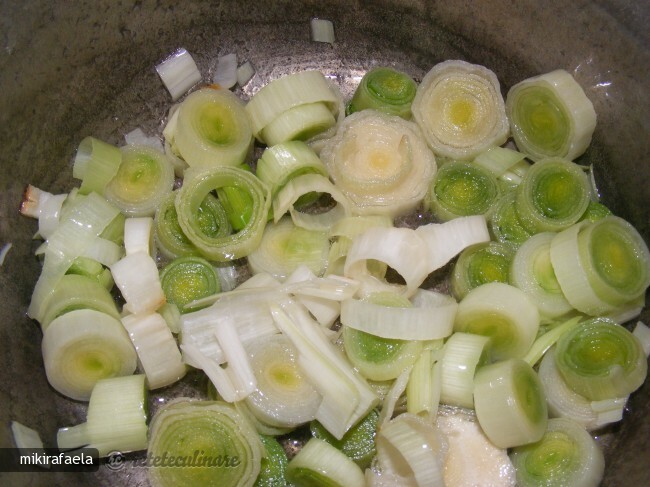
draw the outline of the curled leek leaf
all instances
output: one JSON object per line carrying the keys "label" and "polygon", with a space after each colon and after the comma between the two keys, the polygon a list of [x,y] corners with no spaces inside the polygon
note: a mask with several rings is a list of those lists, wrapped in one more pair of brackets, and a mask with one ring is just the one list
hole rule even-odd
{"label": "curled leek leaf", "polygon": [[241,101],[228,90],[204,88],[189,95],[180,106],[171,141],[173,147],[190,166],[213,166],[220,165],[235,166],[243,163],[252,146],[253,138],[251,124]]}
{"label": "curled leek leaf", "polygon": [[531,444],[514,448],[510,456],[515,468],[517,477],[517,485],[524,487],[537,487],[553,485],[561,485],[587,487],[598,487],[603,476],[605,464],[603,452],[592,436],[585,430],[583,426],[567,418],[555,418],[548,421],[547,430],[539,441]]}
{"label": "curled leek leaf", "polygon": [[258,434],[246,419],[240,415],[232,405],[219,401],[194,401],[184,399],[167,404],[156,413],[150,426],[148,453],[149,469],[149,478],[153,486],[160,487],[175,486],[252,487],[260,471],[261,460],[264,450]]}
{"label": "curled leek leaf", "polygon": [[172,192],[174,180],[174,170],[165,154],[151,147],[130,145],[121,148],[122,161],[115,175],[107,185],[104,193],[107,200],[119,208],[125,215],[134,217],[153,216],[157,207]]}
{"label": "curled leek leaf", "polygon": [[348,114],[367,109],[374,109],[409,120],[411,117],[411,105],[415,96],[417,85],[411,77],[404,73],[388,67],[378,67],[367,72],[361,80],[347,109]]}
{"label": "curled leek leaf", "polygon": [[393,217],[407,213],[418,206],[424,197],[436,170],[435,158],[421,138],[421,133],[417,125],[398,117],[371,110],[364,110],[345,118],[335,136],[327,142],[320,155],[337,187],[349,198],[353,205],[353,214],[385,214]]}
{"label": "curled leek leaf", "polygon": [[595,318],[578,325],[561,336],[557,343],[555,353],[556,366],[569,387],[579,394],[593,401],[625,396],[631,393],[643,384],[647,374],[647,359],[638,339],[625,328],[605,318]]}
{"label": "curled leek leaf", "polygon": [[[176,208],[179,224],[184,233],[206,258],[223,262],[236,259],[248,255],[258,246],[263,234],[271,202],[269,188],[250,172],[235,167],[221,166],[216,166],[212,168],[205,168],[195,171],[187,171],[185,181],[176,198]],[[207,195],[212,191],[221,187],[235,187],[248,192],[252,200],[251,216],[246,226],[236,233],[225,236],[213,236],[206,232],[202,227],[200,220],[200,208]]]}
{"label": "curled leek leaf", "polygon": [[418,88],[412,107],[413,116],[424,134],[429,145],[436,155],[462,160],[470,159],[492,146],[502,145],[508,137],[509,127],[499,83],[495,74],[485,67],[458,60],[451,60],[437,64],[426,74]]}
{"label": "curled leek leaf", "polygon": [[530,155],[533,161],[549,157],[562,157],[572,161],[583,153],[590,143],[596,124],[596,114],[592,104],[581,87],[569,73],[563,70],[557,70],[522,81],[509,90],[506,101],[506,107],[514,139],[520,151]]}

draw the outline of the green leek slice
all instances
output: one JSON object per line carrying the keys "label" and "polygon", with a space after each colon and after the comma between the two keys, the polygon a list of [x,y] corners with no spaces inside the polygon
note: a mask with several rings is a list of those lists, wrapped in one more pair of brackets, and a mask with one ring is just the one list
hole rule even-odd
{"label": "green leek slice", "polygon": [[[271,202],[269,188],[250,172],[235,167],[223,166],[216,166],[212,168],[205,168],[195,171],[186,171],[186,179],[176,198],[176,208],[179,224],[184,233],[207,259],[224,262],[236,259],[250,254],[259,244],[261,240]],[[213,236],[203,229],[200,220],[200,208],[206,196],[214,189],[228,186],[237,188],[247,192],[250,196],[253,204],[251,218],[245,227],[238,232],[225,236]]]}
{"label": "green leek slice", "polygon": [[239,98],[228,90],[205,88],[192,93],[181,103],[173,135],[172,144],[184,160],[191,166],[235,166],[243,163],[251,148],[253,140],[251,124],[243,105]]}
{"label": "green leek slice", "polygon": [[592,104],[581,87],[569,73],[563,70],[557,70],[525,80],[513,86],[507,94],[506,107],[514,139],[520,151],[530,155],[534,161],[548,157],[562,157],[572,161],[583,153],[590,143],[596,124],[596,114]]}
{"label": "green leek slice", "polygon": [[516,200],[518,217],[524,227],[532,233],[548,231],[560,231],[577,222],[585,212],[590,202],[590,185],[588,177],[580,166],[565,159],[557,158],[551,158],[538,161],[529,170],[518,187]]}
{"label": "green leek slice", "polygon": [[137,217],[154,215],[156,209],[172,190],[174,181],[174,171],[165,154],[151,147],[130,145],[121,148],[122,161],[114,177],[108,184],[104,192],[107,200],[119,208],[125,215]]}
{"label": "green leek slice", "polygon": [[647,359],[638,339],[625,328],[605,318],[595,318],[580,324],[566,333],[558,340],[555,352],[556,366],[569,387],[579,394],[593,401],[628,395],[642,385],[647,375]]}
{"label": "green leek slice", "polygon": [[597,487],[602,480],[605,464],[603,452],[592,436],[580,425],[569,419],[563,418],[555,418],[548,421],[547,430],[541,440],[529,445],[521,446],[514,448],[510,456],[516,470],[517,478],[517,485],[524,487],[537,487],[555,485],[559,485],[587,487]]}
{"label": "green leek slice", "polygon": [[474,379],[474,401],[476,414],[482,429],[493,444],[501,448],[509,448],[541,440],[547,425],[547,408],[542,385],[536,373],[531,366],[521,359],[510,359],[482,367],[477,372]]}
{"label": "green leek slice", "polygon": [[417,85],[411,77],[400,71],[387,67],[378,67],[370,70],[362,78],[347,108],[348,115],[365,109],[374,109],[409,120],[411,117],[411,105],[416,93]]}
{"label": "green leek slice", "polygon": [[501,146],[506,140],[509,133],[508,121],[498,79],[494,73],[485,67],[458,60],[451,60],[437,64],[427,73],[418,87],[412,107],[413,117],[422,130],[429,145],[435,154],[453,159],[464,160],[471,159],[491,146]]}
{"label": "green leek slice", "polygon": [[197,257],[181,257],[167,264],[160,274],[161,285],[166,296],[167,302],[177,305],[181,314],[191,311],[185,306],[195,300],[220,292],[220,284],[216,272],[211,264],[203,258]]}
{"label": "green leek slice", "polygon": [[285,142],[295,140],[303,141],[324,132],[336,125],[336,118],[326,103],[320,102],[315,103],[308,103],[296,106],[287,110],[267,125],[260,133],[260,138],[269,146],[271,146]]}
{"label": "green leek slice", "polygon": [[287,456],[281,444],[274,437],[260,434],[260,439],[264,447],[266,453],[261,460],[261,467],[260,472],[255,482],[254,487],[282,487],[286,485],[286,471],[288,463]]}
{"label": "green leek slice", "polygon": [[354,462],[343,453],[327,442],[316,438],[311,438],[288,464],[286,477],[290,484],[299,487],[365,487],[365,478],[363,472]]}
{"label": "green leek slice", "polygon": [[451,286],[453,295],[459,300],[465,297],[469,291],[483,284],[495,282],[509,283],[510,270],[515,253],[511,245],[498,242],[490,242],[472,246],[462,251],[454,266],[451,278]]}
{"label": "green leek slice", "polygon": [[420,130],[416,124],[395,116],[371,110],[366,110],[352,114],[345,118],[335,136],[327,142],[320,155],[337,187],[351,200],[354,214],[385,214],[393,217],[407,213],[417,207],[424,197],[436,170],[435,158],[422,139]]}
{"label": "green leek slice", "polygon": [[177,214],[175,204],[177,192],[173,192],[161,204],[156,211],[154,220],[155,236],[157,247],[164,256],[171,259],[184,256],[198,255],[199,251],[184,234],[178,222]]}
{"label": "green leek slice", "polygon": [[528,351],[533,343],[539,328],[539,314],[536,307],[523,291],[504,283],[492,282],[480,286],[469,292],[459,304],[454,327],[455,331],[478,334],[489,337],[490,341],[488,346],[490,358],[495,361],[513,358],[522,358]]}
{"label": "green leek slice", "polygon": [[42,343],[43,360],[48,380],[56,390],[73,399],[80,400],[88,400],[97,381],[101,379],[132,374],[136,369],[137,356],[127,334],[119,320],[107,314],[91,309],[71,311],[53,320],[45,330]]}
{"label": "green leek slice", "polygon": [[286,217],[275,223],[268,223],[259,247],[248,256],[248,264],[254,274],[262,272],[268,273],[278,280],[284,280],[300,266],[305,265],[316,275],[322,275],[326,268],[329,249],[329,239],[326,232],[310,230],[296,226],[290,218]]}
{"label": "green leek slice", "polygon": [[487,215],[493,207],[500,194],[499,187],[496,179],[492,173],[480,166],[472,163],[451,161],[441,166],[435,176],[431,184],[427,199],[427,205],[434,215],[441,221],[448,221],[460,216],[479,215]]}
{"label": "green leek slice", "polygon": [[81,179],[82,183],[79,189],[79,194],[87,194],[94,192],[103,195],[106,187],[110,181],[114,178],[117,173],[122,160],[122,153],[117,147],[90,136],[83,139],[79,145],[75,159],[73,169],[73,177]]}
{"label": "green leek slice", "polygon": [[369,466],[372,459],[376,455],[375,443],[375,439],[379,414],[376,409],[373,409],[344,435],[342,439],[338,440],[331,435],[317,420],[310,423],[310,430],[313,437],[326,441],[331,444],[341,451],[363,469]]}
{"label": "green leek slice", "polygon": [[264,449],[259,436],[253,428],[236,410],[232,405],[219,401],[196,401],[183,399],[166,405],[157,411],[150,426],[148,453],[148,470],[149,478],[153,486],[160,487],[172,486],[233,487],[253,486],[260,471],[261,461]]}
{"label": "green leek slice", "polygon": [[531,236],[531,232],[525,228],[519,218],[516,208],[516,191],[511,190],[503,194],[496,203],[490,216],[489,222],[490,232],[495,240],[511,244],[517,246],[523,243]]}

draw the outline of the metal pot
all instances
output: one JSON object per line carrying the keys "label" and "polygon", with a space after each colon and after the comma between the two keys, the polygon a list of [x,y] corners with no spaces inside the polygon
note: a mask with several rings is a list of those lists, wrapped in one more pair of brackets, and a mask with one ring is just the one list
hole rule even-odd
{"label": "metal pot", "polygon": [[[135,0],[83,2],[24,1],[0,3],[0,121],[0,182],[0,244],[13,243],[0,270],[0,348],[0,418],[0,448],[13,446],[8,422],[15,419],[39,431],[47,444],[53,445],[57,428],[84,421],[85,407],[54,392],[46,381],[40,353],[41,329],[24,314],[40,269],[33,239],[36,223],[17,214],[24,185],[31,183],[56,194],[72,188],[71,162],[80,139],[90,134],[118,145],[124,134],[139,126],[150,132],[158,132],[170,101],[153,67],[179,46],[191,51],[207,79],[216,64],[217,56],[232,52],[256,66],[256,75],[241,93],[245,98],[269,80],[299,69],[318,68],[341,84],[346,95],[351,93],[360,75],[373,65],[392,65],[420,79],[435,63],[447,59],[463,59],[489,67],[498,74],[503,90],[525,78],[561,67],[573,73],[595,105],[598,119],[594,143],[579,162],[593,165],[605,205],[634,224],[650,242],[650,155],[649,48],[650,3],[617,0],[579,1],[492,0],[477,2],[450,2],[419,0],[338,1],[286,0],[259,2],[244,0],[201,1]],[[624,421],[604,433],[607,466],[603,485],[650,485],[650,387],[647,383],[631,397]],[[144,470],[127,469],[117,472],[103,466],[97,474],[11,474],[2,485],[100,485],[135,484],[145,478]],[[336,36],[334,45],[310,42],[309,21],[314,16],[334,21]],[[193,374],[169,393],[199,395],[200,376]]]}

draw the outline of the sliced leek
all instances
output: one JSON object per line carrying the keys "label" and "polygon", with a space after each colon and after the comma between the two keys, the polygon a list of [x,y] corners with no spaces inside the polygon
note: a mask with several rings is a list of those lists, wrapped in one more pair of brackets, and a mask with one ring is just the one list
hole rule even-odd
{"label": "sliced leek", "polygon": [[102,196],[107,185],[115,176],[122,162],[123,157],[119,148],[93,137],[86,137],[80,143],[75,157],[73,169],[73,177],[83,180],[79,190],[80,194],[88,194],[94,191]]}
{"label": "sliced leek", "polygon": [[514,448],[510,456],[516,470],[518,485],[523,487],[534,486],[561,485],[587,487],[597,487],[600,483],[604,474],[605,462],[603,452],[592,436],[580,425],[566,418],[555,418],[548,421],[547,430],[541,440],[532,444]]}
{"label": "sliced leek", "polygon": [[313,420],[321,401],[321,397],[299,366],[297,362],[297,352],[290,340],[285,336],[280,334],[267,338],[258,339],[248,345],[247,350],[249,354],[252,368],[257,378],[257,389],[244,399],[250,412],[260,421],[271,426],[283,428],[294,428]]}
{"label": "sliced leek", "polygon": [[535,163],[526,174],[522,182],[517,189],[516,210],[520,221],[525,228],[532,233],[548,231],[559,231],[566,228],[575,223],[580,219],[588,207],[590,199],[590,186],[588,177],[580,166],[565,159],[559,158],[548,158]]}
{"label": "sliced leek", "polygon": [[146,314],[142,313],[135,315],[128,315],[122,318],[122,324],[127,331],[137,353],[141,365],[146,375],[147,387],[152,390],[173,384],[182,378],[187,372],[186,366],[181,359],[181,355],[176,342],[164,318],[159,313],[152,313]]}
{"label": "sliced leek", "polygon": [[253,96],[246,106],[246,110],[252,123],[253,133],[261,142],[266,142],[262,135],[262,130],[289,110],[306,104],[319,103],[324,103],[335,117],[338,113],[340,94],[328,83],[323,74],[317,71],[303,71],[274,80],[269,83]]}
{"label": "sliced leek", "polygon": [[165,295],[161,285],[156,263],[151,256],[141,251],[126,256],[110,267],[115,282],[126,302],[125,308],[132,313],[138,313],[156,310],[166,302]]}
{"label": "sliced leek", "polygon": [[479,244],[469,247],[462,252],[455,264],[451,278],[451,284],[453,295],[458,299],[464,298],[469,291],[483,284],[490,282],[496,282],[509,283],[510,270],[514,256],[514,250],[510,245],[497,242],[488,242],[490,243]]}
{"label": "sliced leek", "polygon": [[157,487],[176,486],[252,487],[259,473],[264,449],[258,434],[253,428],[235,409],[232,405],[219,401],[194,401],[187,399],[181,399],[175,402],[170,402],[157,411],[150,426],[148,453],[148,475],[152,485]]}
{"label": "sliced leek", "polygon": [[509,134],[508,120],[506,116],[504,101],[501,95],[499,82],[495,74],[485,67],[458,60],[452,60],[437,64],[427,73],[418,87],[412,108],[414,118],[422,130],[429,145],[436,155],[462,160],[470,159],[492,146],[500,146],[505,142]]}
{"label": "sliced leek", "polygon": [[605,318],[595,318],[580,324],[560,337],[556,345],[555,358],[557,367],[569,387],[579,394],[591,400],[600,400],[628,395],[642,385],[647,375],[647,361],[646,356],[637,338],[625,328]]}
{"label": "sliced leek", "polygon": [[260,472],[255,482],[254,487],[280,487],[286,484],[286,470],[288,463],[287,456],[281,444],[274,437],[260,434],[260,439],[264,447],[265,451],[262,458]]}
{"label": "sliced leek", "polygon": [[[250,254],[259,244],[261,240],[271,202],[269,188],[251,173],[239,168],[224,166],[217,166],[196,171],[188,175],[176,198],[176,208],[179,224],[183,232],[206,258],[223,262],[239,258]],[[203,229],[200,221],[199,210],[206,196],[213,190],[221,187],[235,187],[247,192],[251,197],[253,205],[251,218],[247,225],[237,233],[225,236],[212,236]]]}
{"label": "sliced leek", "polygon": [[100,379],[94,387],[91,394],[86,417],[86,422],[72,427],[59,429],[57,436],[57,444],[60,449],[69,449],[82,446],[97,449],[100,457],[105,457],[114,452],[127,452],[147,449],[147,423],[148,411],[145,392],[145,375],[133,375],[131,376]]}
{"label": "sliced leek", "polygon": [[43,360],[48,380],[56,390],[73,399],[80,400],[88,400],[97,381],[101,379],[132,374],[136,367],[137,357],[136,352],[119,320],[99,311],[86,309],[71,311],[52,321],[44,333],[42,344]]}
{"label": "sliced leek", "polygon": [[480,286],[469,292],[459,304],[454,327],[455,331],[478,334],[491,338],[488,346],[490,358],[495,361],[511,358],[521,358],[528,352],[537,334],[539,327],[539,314],[537,308],[521,290],[504,283],[492,282]]}
{"label": "sliced leek", "polygon": [[477,417],[482,429],[493,444],[501,448],[509,448],[541,440],[547,425],[547,408],[542,385],[535,371],[527,363],[520,359],[510,359],[482,367],[476,374],[474,381],[474,401]]}
{"label": "sliced leek", "polygon": [[190,311],[186,306],[191,302],[204,297],[213,295],[221,291],[218,277],[214,268],[208,261],[199,257],[181,257],[167,264],[160,274],[160,282],[168,303],[172,303],[177,305],[181,314]]}
{"label": "sliced leek", "polygon": [[367,110],[350,115],[345,118],[335,136],[327,142],[320,155],[337,187],[350,199],[356,214],[385,214],[393,217],[407,213],[417,207],[424,197],[436,170],[435,158],[422,139],[420,131],[416,124],[398,117],[371,110]]}
{"label": "sliced leek", "polygon": [[170,142],[182,158],[191,166],[235,166],[244,162],[252,145],[253,137],[250,121],[241,100],[228,90],[204,88],[190,94],[180,105],[178,116]]}
{"label": "sliced leek", "polygon": [[479,215],[488,215],[498,198],[500,193],[496,178],[493,174],[479,165],[463,162],[450,161],[440,167],[431,184],[427,199],[427,205],[439,221],[448,221],[460,216]]}
{"label": "sliced leek", "polygon": [[248,256],[248,263],[253,273],[267,272],[279,280],[284,280],[300,266],[305,265],[316,275],[322,275],[326,268],[329,249],[329,239],[326,232],[305,229],[294,225],[290,218],[285,217],[275,224],[271,223],[267,224],[262,240],[258,248]]}
{"label": "sliced leek", "polygon": [[120,149],[122,154],[122,161],[115,175],[107,185],[104,193],[107,199],[121,210],[125,215],[134,217],[153,216],[156,209],[172,190],[174,181],[174,171],[165,154],[150,147],[130,145]]}
{"label": "sliced leek", "polygon": [[456,332],[446,342],[444,346],[444,352],[441,363],[442,370],[441,375],[441,390],[440,401],[445,404],[469,408],[474,408],[473,390],[474,386],[474,376],[476,369],[486,361],[487,355],[484,351],[489,340],[488,337],[468,333]]}
{"label": "sliced leek", "polygon": [[506,108],[510,122],[513,137],[520,151],[530,155],[534,161],[548,157],[561,157],[572,160],[583,154],[590,143],[596,124],[596,114],[592,104],[577,81],[567,71],[559,69],[545,74],[527,79],[515,85],[509,90],[506,101]]}
{"label": "sliced leek", "polygon": [[298,140],[303,141],[326,131],[336,125],[336,118],[326,103],[322,102],[302,104],[288,109],[263,128],[260,134],[259,138],[270,146],[294,140]]}
{"label": "sliced leek", "polygon": [[556,276],[551,260],[551,244],[556,234],[551,232],[543,232],[533,236],[520,246],[514,257],[510,274],[510,282],[526,293],[539,309],[540,317],[544,320],[551,320],[559,317],[574,309],[565,297]]}
{"label": "sliced leek", "polygon": [[288,464],[286,476],[291,485],[298,487],[365,487],[365,478],[363,472],[350,458],[326,441],[315,438],[311,438]]}
{"label": "sliced leek", "polygon": [[348,114],[367,109],[373,109],[401,117],[407,120],[411,118],[411,105],[416,93],[417,85],[411,77],[400,71],[387,67],[378,67],[370,70],[362,78],[347,108]]}
{"label": "sliced leek", "polygon": [[533,234],[522,223],[518,215],[515,202],[516,198],[516,191],[511,190],[503,194],[496,203],[490,216],[489,222],[490,232],[495,240],[511,244],[517,246],[526,241]]}
{"label": "sliced leek", "polygon": [[156,66],[156,70],[165,86],[169,92],[174,101],[181,97],[185,93],[194,85],[203,79],[194,60],[189,52],[185,48],[180,48]]}

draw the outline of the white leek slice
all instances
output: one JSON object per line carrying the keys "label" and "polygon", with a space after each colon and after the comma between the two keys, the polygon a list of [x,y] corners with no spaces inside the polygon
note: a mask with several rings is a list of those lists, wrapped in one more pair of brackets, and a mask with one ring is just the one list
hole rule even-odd
{"label": "white leek slice", "polygon": [[[305,306],[318,322],[325,328],[330,328],[339,317],[341,310],[341,306],[339,301],[322,296],[311,296],[302,294],[295,294],[295,299]],[[308,267],[300,265],[285,281],[285,286],[295,283],[302,283],[317,279],[313,272]]]}
{"label": "white leek slice", "polygon": [[330,44],[334,43],[335,39],[334,28],[333,24],[330,20],[315,18],[310,19],[311,36],[311,40],[317,42],[330,43]]}
{"label": "white leek slice", "polygon": [[542,385],[535,371],[522,359],[510,359],[482,367],[477,372],[474,379],[474,401],[477,417],[482,429],[493,444],[501,448],[508,448],[538,441],[545,433],[547,422],[547,408]]}
{"label": "white leek slice", "polygon": [[339,106],[340,96],[327,81],[320,71],[302,71],[272,81],[255,94],[247,104],[246,109],[252,122],[254,135],[259,138],[263,129],[284,112],[294,107],[309,103],[325,102],[329,107],[333,114],[337,114]]}
{"label": "white leek slice", "polygon": [[473,393],[474,385],[474,375],[477,367],[486,359],[484,351],[489,340],[488,337],[468,333],[456,332],[448,339],[444,346],[444,354],[441,362],[442,368],[440,401],[445,404],[459,406],[471,409],[474,405]]}
{"label": "white leek slice", "polygon": [[79,194],[87,194],[94,192],[103,195],[106,187],[116,174],[122,161],[122,155],[120,149],[112,145],[90,136],[83,139],[79,146],[75,157],[73,169],[73,177],[81,179],[82,183],[79,189]]}
{"label": "white leek slice", "polygon": [[98,449],[100,457],[105,457],[114,452],[127,452],[147,449],[147,407],[145,397],[144,375],[131,375],[133,376],[109,378],[98,381],[92,392],[86,417],[86,422],[69,428],[61,428],[57,435],[57,444],[60,449],[68,449],[85,446]]}
{"label": "white leek slice", "polygon": [[213,82],[223,88],[230,89],[237,83],[237,56],[234,52],[223,56],[218,56],[217,63],[213,77]]}
{"label": "white leek slice", "polygon": [[297,351],[290,341],[286,336],[279,334],[271,337],[256,340],[247,346],[251,364],[257,380],[257,389],[244,399],[248,408],[257,419],[267,425],[284,428],[293,428],[313,420],[321,401],[321,397],[297,364]]}
{"label": "white leek slice", "polygon": [[307,140],[313,136],[322,133],[335,126],[336,119],[325,102],[317,102],[298,105],[287,110],[267,125],[261,132],[260,137],[269,146],[271,146],[293,140]]}
{"label": "white leek slice", "polygon": [[565,297],[559,284],[551,261],[551,243],[557,234],[550,232],[545,232],[534,235],[521,245],[514,256],[510,272],[510,283],[517,287],[526,293],[538,308],[542,319],[551,320],[567,313],[574,309]]}
{"label": "white leek slice", "polygon": [[373,110],[365,110],[353,114],[345,118],[334,137],[327,142],[320,155],[337,187],[349,198],[356,214],[384,214],[393,217],[407,213],[417,207],[426,195],[430,182],[436,171],[436,160],[422,139],[420,131],[416,124],[398,117]]}
{"label": "white leek slice", "polygon": [[95,310],[84,309],[69,312],[52,321],[45,331],[42,344],[43,360],[48,380],[55,389],[65,395],[77,400],[88,400],[92,390],[97,381],[105,378],[132,374],[136,367],[137,355],[121,323],[115,318]]}
{"label": "white leek slice", "polygon": [[175,102],[179,98],[202,79],[201,74],[192,56],[182,47],[161,63],[156,66],[156,70],[172,98]]}
{"label": "white leek slice", "polygon": [[418,87],[412,108],[414,118],[422,130],[429,145],[436,154],[458,160],[470,159],[492,146],[500,146],[505,142],[509,134],[509,126],[499,82],[495,74],[485,67],[458,60],[451,60],[437,64],[427,73]]}
{"label": "white leek slice", "polygon": [[[367,294],[377,291],[392,291],[409,296],[415,293],[430,272],[427,246],[425,242],[416,231],[406,228],[383,228],[377,227],[369,229],[354,240],[347,257],[344,268],[345,276],[359,280],[363,282],[362,294]],[[386,264],[395,270],[405,280],[405,285],[390,284],[373,276],[369,270],[368,265],[368,260],[375,260]]]}
{"label": "white leek slice", "polygon": [[638,321],[635,326],[633,331],[633,335],[638,339],[647,357],[650,355],[650,328],[642,322]]}
{"label": "white leek slice", "polygon": [[530,487],[542,485],[563,485],[581,487],[598,487],[603,477],[605,466],[604,454],[595,439],[580,425],[567,418],[557,418],[549,420],[547,430],[541,440],[533,444],[514,448],[510,456],[517,473],[517,485],[524,487]]}
{"label": "white leek slice", "polygon": [[507,94],[506,107],[514,139],[520,151],[527,153],[534,160],[557,156],[572,160],[583,154],[590,143],[596,124],[596,113],[591,102],[575,79],[567,71],[559,69],[545,74],[527,79],[513,86]]}
{"label": "white leek slice", "polygon": [[522,181],[520,176],[518,180],[511,179],[518,176],[513,172],[509,177],[507,174],[511,168],[526,158],[525,154],[506,147],[493,146],[476,156],[473,161],[476,164],[483,167],[493,173],[495,177],[516,184]]}
{"label": "white leek slice", "polygon": [[90,244],[83,252],[80,257],[88,258],[98,262],[104,266],[109,267],[121,259],[124,255],[124,248],[116,243],[112,241],[103,238],[97,237]]}
{"label": "white leek slice", "polygon": [[[326,231],[338,220],[351,215],[351,208],[348,198],[335,186],[330,182],[328,178],[319,174],[305,174],[291,179],[278,193],[273,200],[273,213],[276,224],[288,210],[295,225],[309,230]],[[331,209],[323,213],[304,213],[297,210],[294,206],[298,199],[313,192],[329,194],[337,204]]]}
{"label": "white leek slice", "polygon": [[413,485],[419,487],[432,487],[444,485],[444,464],[448,449],[448,445],[444,435],[435,425],[416,416],[408,414],[403,414],[382,426],[377,435],[377,452],[380,468],[396,474],[405,481],[399,485]]}
{"label": "white leek slice", "polygon": [[444,466],[444,485],[448,487],[483,486],[516,487],[516,477],[515,470],[510,460],[506,449],[496,447],[488,439],[474,416],[461,411],[448,411],[445,407],[437,417],[436,425],[445,436],[448,443],[448,451]]}
{"label": "white leek slice", "polygon": [[469,292],[459,304],[454,327],[455,331],[478,334],[489,337],[490,341],[488,345],[489,353],[492,360],[504,360],[510,358],[522,358],[528,352],[536,337],[539,327],[539,314],[536,307],[523,291],[504,283],[492,282],[480,286]]}
{"label": "white leek slice", "polygon": [[239,98],[228,90],[205,88],[192,93],[181,103],[171,142],[184,160],[191,166],[211,166],[220,165],[237,166],[244,161],[251,147],[253,139],[250,121]]}
{"label": "white leek slice", "polygon": [[622,419],[627,397],[619,398],[607,402],[607,406],[603,409],[604,401],[600,405],[599,411],[594,410],[594,403],[570,389],[559,372],[555,363],[555,351],[552,347],[544,356],[540,364],[538,374],[544,389],[549,413],[551,417],[563,417],[568,418],[580,424],[590,431],[597,429],[607,424],[619,421]]}
{"label": "white leek slice", "polygon": [[183,377],[187,371],[176,342],[164,318],[157,313],[124,316],[121,320],[137,352],[139,360],[146,375],[148,388],[154,390],[175,383]]}
{"label": "white leek slice", "polygon": [[38,228],[39,228],[38,232],[43,238],[48,239],[55,231],[59,224],[62,206],[67,197],[67,194],[61,194],[59,195],[53,195],[45,200],[42,204],[39,204]]}
{"label": "white leek slice", "polygon": [[294,458],[289,462],[286,473],[287,479],[293,485],[301,486],[324,487],[365,487],[365,477],[359,466],[342,452],[327,442],[317,438],[310,438]]}
{"label": "white leek slice", "polygon": [[407,405],[407,412],[413,414],[425,414],[431,417],[436,417],[440,401],[440,397],[442,384],[442,340],[437,340],[425,346],[422,353],[414,365],[411,371],[406,389]]}
{"label": "white leek slice", "polygon": [[128,218],[125,220],[124,235],[124,243],[126,256],[137,252],[143,252],[149,255],[156,255],[152,253],[153,247],[153,219],[150,217],[141,217],[139,218]]}
{"label": "white leek slice", "polygon": [[115,282],[126,302],[125,308],[133,314],[156,310],[167,302],[161,285],[157,266],[152,257],[145,252],[140,251],[126,256],[110,267]]}
{"label": "white leek slice", "polygon": [[407,308],[398,308],[380,305],[368,300],[349,299],[342,302],[341,307],[341,323],[352,328],[384,338],[407,340],[432,340],[446,337],[451,335],[458,305],[452,297],[429,290],[418,289],[413,298],[413,307]]}
{"label": "white leek slice", "polygon": [[149,146],[161,152],[164,152],[164,148],[162,142],[158,136],[147,136],[143,130],[138,127],[129,132],[124,136],[125,142],[128,145],[144,145]]}
{"label": "white leek slice", "polygon": [[264,271],[277,279],[283,280],[299,267],[303,265],[310,269],[314,274],[322,275],[325,270],[329,248],[329,240],[325,231],[310,230],[294,225],[290,218],[284,218],[276,223],[269,222],[266,226],[259,247],[248,256],[248,263],[254,275]]}
{"label": "white leek slice", "polygon": [[382,401],[382,405],[377,424],[378,431],[383,425],[390,422],[399,406],[398,404],[406,391],[410,380],[412,370],[414,366],[410,365],[404,369],[400,375],[392,382]]}
{"label": "white leek slice", "polygon": [[283,302],[284,310],[275,304],[271,304],[271,312],[277,325],[291,340],[298,351],[300,365],[319,393],[324,397],[316,415],[316,419],[332,434],[339,440],[351,426],[355,424],[377,404],[378,399],[372,390],[324,335],[320,326],[309,317],[305,311],[290,301]]}

